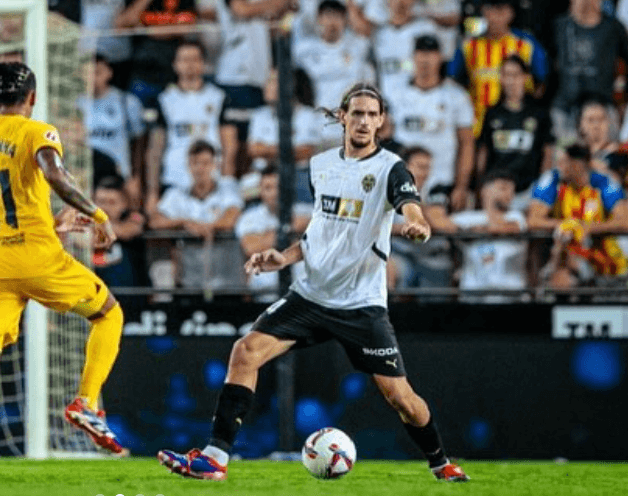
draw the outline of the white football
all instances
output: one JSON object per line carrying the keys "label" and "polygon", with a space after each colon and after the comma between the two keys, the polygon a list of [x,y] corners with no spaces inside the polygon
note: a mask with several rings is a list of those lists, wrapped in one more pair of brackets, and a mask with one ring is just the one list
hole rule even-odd
{"label": "white football", "polygon": [[356,449],[354,443],[345,433],[340,430],[335,428],[328,427],[319,430],[311,434],[306,440],[302,449],[302,461],[304,466],[314,477],[324,479],[333,479],[342,477],[351,471],[356,459]]}

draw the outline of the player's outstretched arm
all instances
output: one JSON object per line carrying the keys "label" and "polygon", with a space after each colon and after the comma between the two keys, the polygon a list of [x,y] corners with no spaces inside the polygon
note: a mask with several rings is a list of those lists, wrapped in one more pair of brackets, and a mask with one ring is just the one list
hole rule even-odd
{"label": "player's outstretched arm", "polygon": [[86,196],[79,190],[70,174],[65,168],[62,160],[58,152],[51,148],[42,148],[37,152],[36,157],[37,163],[42,170],[46,179],[52,188],[59,196],[63,201],[80,212],[92,218],[96,222],[95,233],[97,239],[96,248],[107,248],[116,241],[116,236],[106,214],[100,209]]}
{"label": "player's outstretched arm", "polygon": [[300,242],[296,242],[285,250],[281,252],[273,248],[262,251],[263,252],[254,253],[244,265],[245,271],[248,276],[252,274],[256,275],[262,272],[271,272],[279,270],[298,262],[303,259],[303,251],[302,253]]}

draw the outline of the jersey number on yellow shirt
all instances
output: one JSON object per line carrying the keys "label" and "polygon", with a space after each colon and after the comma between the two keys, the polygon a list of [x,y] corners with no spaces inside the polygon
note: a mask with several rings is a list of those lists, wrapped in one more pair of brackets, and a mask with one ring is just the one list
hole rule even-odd
{"label": "jersey number on yellow shirt", "polygon": [[9,169],[0,170],[0,185],[2,192],[2,199],[5,211],[5,221],[7,225],[17,229],[18,225],[15,202],[12,193],[9,174]]}

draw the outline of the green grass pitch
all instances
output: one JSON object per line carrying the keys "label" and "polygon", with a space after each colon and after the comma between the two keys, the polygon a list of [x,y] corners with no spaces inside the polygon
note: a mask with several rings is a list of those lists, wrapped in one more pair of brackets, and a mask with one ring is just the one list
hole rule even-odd
{"label": "green grass pitch", "polygon": [[358,461],[352,473],[340,480],[320,481],[314,479],[297,462],[245,461],[234,462],[230,465],[228,481],[218,482],[183,479],[170,473],[154,459],[146,458],[91,460],[58,460],[40,461],[6,458],[0,461],[0,496],[158,496],[276,496],[436,496],[447,495],[484,496],[568,496],[610,495],[619,496],[628,494],[628,463],[573,463],[557,464],[549,462],[460,462],[472,479],[466,484],[444,483],[433,479],[424,462],[390,462]]}

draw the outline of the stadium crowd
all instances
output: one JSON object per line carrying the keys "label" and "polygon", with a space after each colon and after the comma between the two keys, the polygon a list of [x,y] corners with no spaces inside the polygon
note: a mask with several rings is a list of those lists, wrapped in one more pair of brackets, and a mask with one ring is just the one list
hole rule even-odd
{"label": "stadium crowd", "polygon": [[[119,240],[110,250],[93,254],[97,272],[112,286],[207,287],[216,289],[248,285],[253,290],[277,288],[277,276],[246,280],[241,268],[246,255],[274,245],[278,220],[278,85],[274,38],[288,25],[292,32],[293,94],[292,140],[296,174],[293,235],[303,233],[313,206],[308,177],[308,159],[318,151],[341,144],[342,127],[327,120],[320,108],[337,108],[346,89],[358,80],[377,84],[387,102],[387,119],[380,133],[380,145],[403,156],[421,192],[425,213],[435,232],[431,241],[419,246],[395,236],[388,266],[389,288],[521,289],[541,285],[557,288],[597,285],[626,285],[628,270],[628,233],[628,214],[625,197],[628,167],[628,118],[625,111],[625,86],[628,58],[628,0],[565,0],[556,2],[505,0],[202,0],[49,0],[50,8],[83,26],[87,33],[106,32],[91,48],[97,55],[85,65],[83,75],[90,91],[75,102],[83,117],[84,137],[93,151],[95,200],[113,221]],[[0,43],[9,42],[21,29],[18,21],[0,18]],[[142,35],[114,35],[114,31],[145,26],[157,28]],[[510,301],[507,296],[465,296],[465,301]],[[221,37],[211,36],[217,29],[188,29],[206,23],[218,24]],[[543,241],[525,234],[536,232],[549,234]]]}

